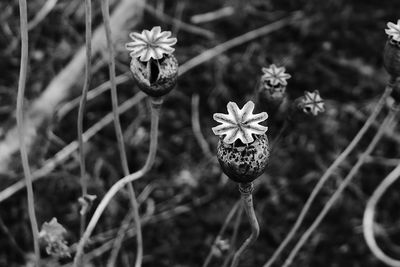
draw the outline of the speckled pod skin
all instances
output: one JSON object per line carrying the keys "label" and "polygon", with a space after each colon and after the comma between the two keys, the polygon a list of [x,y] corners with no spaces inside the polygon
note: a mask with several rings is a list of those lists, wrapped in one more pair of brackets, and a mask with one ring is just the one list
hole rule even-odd
{"label": "speckled pod skin", "polygon": [[397,42],[392,39],[388,39],[385,46],[383,56],[383,60],[384,66],[388,73],[394,78],[400,77],[400,42]]}
{"label": "speckled pod skin", "polygon": [[[178,73],[178,62],[174,56],[169,54],[165,54],[163,58],[158,61],[159,65],[158,66],[157,61],[153,60],[153,62],[142,62],[137,58],[132,58],[130,66],[131,70],[134,79],[137,83],[140,89],[148,95],[154,97],[160,97],[165,95],[171,91],[176,84]],[[158,73],[157,77],[150,77],[156,73]],[[148,64],[153,64],[153,66],[148,67]]]}
{"label": "speckled pod skin", "polygon": [[258,135],[252,143],[246,145],[242,144],[238,146],[234,144],[227,144],[220,138],[217,149],[217,158],[225,174],[232,180],[239,183],[250,183],[263,173],[267,165],[269,157],[269,145],[267,136],[265,135]]}

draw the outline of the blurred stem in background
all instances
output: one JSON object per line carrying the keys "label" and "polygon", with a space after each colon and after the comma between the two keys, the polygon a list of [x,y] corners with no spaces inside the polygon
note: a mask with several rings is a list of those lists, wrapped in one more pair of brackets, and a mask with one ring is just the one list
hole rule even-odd
{"label": "blurred stem in background", "polygon": [[[124,174],[126,176],[130,174],[126,153],[123,137],[123,135],[120,123],[118,111],[118,100],[115,77],[116,77],[115,70],[114,48],[112,40],[111,28],[110,23],[109,4],[109,0],[101,0],[101,6],[107,42],[108,53],[109,59],[108,59],[111,88],[112,106],[114,118],[114,125],[116,133],[119,153],[120,153],[121,162]],[[132,184],[128,183],[127,185],[133,209],[135,225],[136,225],[136,231],[137,249],[135,266],[137,267],[141,266],[143,251],[143,246],[138,204],[136,197],[135,191]]]}
{"label": "blurred stem in background", "polygon": [[325,205],[323,209],[319,214],[312,224],[301,237],[289,255],[283,267],[287,267],[291,265],[294,259],[298,252],[325,217],[335,203],[339,198],[344,190],[352,180],[358,172],[360,168],[370,155],[380,140],[390,124],[393,122],[397,114],[398,109],[391,108],[388,115],[386,117],[372,140],[366,149],[361,155],[356,163],[345,178],[338,188]]}
{"label": "blurred stem in background", "polygon": [[[270,259],[263,267],[271,267],[273,263],[277,260],[282,252],[294,237],[297,231],[300,227],[306,216],[316,197],[335,170],[339,166],[344,162],[349,154],[353,151],[356,146],[361,140],[364,135],[374,122],[382,109],[384,105],[386,100],[392,91],[394,86],[390,83],[386,88],[383,94],[376,105],[373,111],[365,123],[360,130],[356,135],[351,142],[345,149],[336,159],[330,166],[323,175],[314,188],[301,211],[295,223],[285,238],[281,243]],[[275,147],[275,141],[273,145]]]}
{"label": "blurred stem in background", "polygon": [[[91,80],[91,59],[92,47],[91,43],[92,35],[92,23],[91,0],[85,0],[85,33],[86,54],[85,73],[85,77],[83,89],[79,107],[77,127],[78,131],[78,139],[79,149],[80,161],[81,183],[82,197],[81,201],[85,201],[85,198],[87,194],[87,182],[85,156],[83,136],[83,122],[86,106],[87,97],[87,93],[89,89]],[[81,208],[80,234],[82,237],[86,224],[87,204]],[[85,205],[85,202],[81,203]]]}
{"label": "blurred stem in background", "polygon": [[78,244],[74,261],[74,267],[82,266],[82,259],[84,247],[90,237],[100,218],[106,208],[112,199],[123,187],[132,182],[142,177],[149,170],[152,165],[154,161],[158,143],[157,137],[158,136],[159,113],[161,106],[161,100],[155,101],[152,98],[152,107],[150,141],[150,147],[149,152],[145,166],[137,172],[130,174],[124,177],[118,181],[110,188],[101,201],[97,207],[82,237]]}
{"label": "blurred stem in background", "polygon": [[397,181],[400,176],[400,163],[378,186],[373,193],[371,197],[368,201],[366,208],[364,212],[363,221],[363,231],[364,237],[368,246],[375,256],[383,262],[389,266],[396,267],[400,267],[400,260],[396,260],[385,253],[378,245],[375,239],[374,232],[374,219],[376,206],[380,199],[386,191],[393,183]]}
{"label": "blurred stem in background", "polygon": [[40,250],[38,236],[38,225],[35,213],[34,198],[32,183],[32,178],[25,142],[25,132],[23,110],[24,99],[28,62],[28,38],[27,5],[26,0],[19,0],[20,18],[21,44],[21,59],[17,98],[17,106],[16,110],[19,145],[23,169],[26,182],[29,215],[33,236],[35,256],[35,263],[37,267],[40,267]]}

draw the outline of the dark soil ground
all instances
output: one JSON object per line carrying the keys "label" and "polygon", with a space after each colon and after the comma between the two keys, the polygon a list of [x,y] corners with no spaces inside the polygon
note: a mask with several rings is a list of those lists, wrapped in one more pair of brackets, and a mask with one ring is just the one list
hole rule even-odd
{"label": "dark soil ground", "polygon": [[[144,178],[135,183],[136,192],[151,189],[142,206],[142,214],[154,219],[143,227],[144,245],[144,267],[181,266],[201,266],[227,214],[239,197],[236,185],[222,176],[219,165],[203,154],[194,136],[191,124],[191,100],[193,93],[200,96],[200,125],[213,155],[218,139],[210,129],[217,124],[212,119],[213,112],[225,112],[227,101],[236,101],[240,107],[253,95],[263,67],[272,63],[285,66],[292,77],[287,88],[290,101],[302,95],[305,90],[318,90],[326,102],[326,112],[318,117],[302,117],[288,130],[272,153],[267,171],[256,181],[255,206],[261,229],[260,238],[245,255],[241,266],[262,266],[269,258],[290,229],[314,186],[323,173],[356,134],[382,93],[388,77],[382,66],[382,51],[387,37],[384,30],[388,21],[396,22],[400,15],[400,0],[377,1],[311,0],[304,1],[272,0],[215,0],[187,1],[165,1],[165,13],[189,23],[192,16],[227,6],[235,7],[235,15],[198,25],[216,34],[210,39],[179,29],[178,25],[165,24],[156,16],[145,12],[143,20],[134,30],[140,31],[158,24],[178,38],[175,54],[181,64],[202,52],[235,37],[289,15],[292,11],[303,11],[304,17],[299,22],[234,48],[191,70],[180,77],[176,88],[166,99],[161,116],[158,153],[154,167]],[[385,137],[371,159],[361,170],[354,181],[298,255],[292,266],[320,266],[361,267],[384,266],[369,251],[362,234],[362,217],[366,201],[380,181],[393,167],[386,158],[399,158],[399,143]],[[26,97],[28,101],[36,98],[51,80],[68,62],[84,42],[84,15],[82,1],[60,0],[45,20],[30,32],[30,70]],[[78,198],[80,193],[78,157],[74,157],[34,185],[39,225],[55,216],[67,229],[69,243],[76,243],[79,233]],[[14,121],[20,56],[18,3],[14,0],[0,1],[0,139]],[[24,261],[4,232],[6,226],[25,255],[33,251],[25,191],[21,191],[0,205],[0,213],[4,226],[0,236],[0,266],[21,266]],[[110,125],[92,139],[87,147],[87,166],[91,181],[89,191],[100,199],[110,186],[123,175],[118,157],[114,128]],[[145,161],[148,149],[150,120],[148,107],[145,101],[121,116],[131,170],[138,170]],[[30,153],[36,156],[31,165],[36,168],[64,146],[76,138],[77,109],[42,131],[44,141]],[[400,255],[399,202],[399,184],[395,184],[380,204],[379,219],[383,232],[379,240],[389,254]],[[310,224],[369,142],[376,129],[369,132],[355,153],[339,168],[318,197],[305,222],[306,227]],[[119,195],[111,204],[98,225],[95,235],[118,227],[130,209],[127,193]],[[89,102],[85,126],[86,130],[111,110],[110,95],[106,93]],[[135,239],[130,237],[124,243],[117,266],[133,266],[123,264],[134,261]],[[286,116],[284,111],[269,115],[268,124],[270,141],[276,136]],[[118,86],[120,102],[132,97],[138,90],[131,81]],[[120,49],[117,56],[117,75],[130,70],[128,53]],[[103,62],[93,75],[92,88],[108,80],[107,64]],[[29,18],[34,17],[46,0],[29,1]],[[249,225],[244,217],[239,229],[238,244],[249,235]],[[93,260],[93,266],[106,266],[109,255],[108,250]],[[2,175],[0,182],[1,190],[12,184],[18,176]],[[95,2],[93,14],[96,27],[102,22],[99,4]],[[215,256],[212,266],[221,266],[226,253]],[[162,211],[169,211],[170,218],[156,221]],[[224,238],[229,238],[233,228],[232,221]],[[287,255],[287,250],[275,266],[280,266]],[[160,6],[162,1],[149,1],[149,5]],[[21,174],[21,169],[16,161],[15,174]],[[187,212],[173,215],[185,206]],[[83,85],[79,81],[76,92]]]}

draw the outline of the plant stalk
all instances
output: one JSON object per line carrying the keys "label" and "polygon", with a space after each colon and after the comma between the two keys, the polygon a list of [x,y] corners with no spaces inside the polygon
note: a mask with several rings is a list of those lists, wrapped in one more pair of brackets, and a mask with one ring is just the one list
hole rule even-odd
{"label": "plant stalk", "polygon": [[256,241],[259,235],[260,229],[256,216],[253,203],[253,199],[252,195],[253,189],[253,183],[239,183],[239,190],[241,195],[242,203],[251,226],[251,234],[245,241],[242,245],[234,255],[231,265],[231,267],[237,267],[241,256],[246,249],[252,244]]}
{"label": "plant stalk", "polygon": [[29,218],[33,236],[34,249],[35,255],[35,266],[40,267],[40,252],[38,232],[38,225],[35,213],[33,186],[32,185],[32,177],[26,148],[24,132],[25,134],[25,125],[23,113],[24,97],[26,85],[28,62],[28,47],[29,41],[28,37],[27,6],[26,0],[19,0],[20,20],[21,42],[21,56],[19,80],[18,84],[17,103],[16,111],[18,136],[19,140],[19,146],[23,170],[25,178],[27,190],[27,195]]}
{"label": "plant stalk", "polygon": [[[78,131],[78,142],[79,148],[80,164],[81,184],[82,202],[87,194],[87,186],[86,167],[84,151],[83,130],[83,124],[84,116],[86,108],[87,96],[91,81],[91,59],[92,47],[91,43],[92,35],[92,29],[91,31],[92,23],[91,0],[85,0],[85,36],[86,52],[85,75],[85,79],[79,106],[77,127]],[[82,236],[85,228],[86,222],[86,218],[87,210],[82,210],[80,225],[80,236]]]}

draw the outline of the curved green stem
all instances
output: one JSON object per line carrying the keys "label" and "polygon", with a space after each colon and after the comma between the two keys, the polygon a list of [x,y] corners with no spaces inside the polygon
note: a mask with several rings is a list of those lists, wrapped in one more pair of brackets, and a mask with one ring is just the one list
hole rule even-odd
{"label": "curved green stem", "polygon": [[109,203],[112,199],[123,187],[140,178],[150,169],[154,161],[156,153],[158,142],[157,135],[158,137],[159,114],[161,106],[162,101],[152,99],[151,129],[150,138],[150,143],[149,154],[146,161],[145,165],[138,171],[134,173],[128,175],[124,177],[115,183],[107,192],[97,207],[82,237],[78,244],[76,254],[74,260],[74,267],[82,266],[82,259],[84,247],[90,237],[100,218]]}
{"label": "curved green stem", "polygon": [[392,123],[396,115],[395,111],[392,109],[385,119],[378,131],[375,135],[373,139],[351,170],[339,187],[331,197],[325,205],[323,209],[317,217],[312,224],[301,237],[289,255],[283,267],[287,267],[291,265],[295,256],[322,221],[335,203],[339,198],[342,193],[355,176],[362,165],[367,159],[380,140],[388,126]]}
{"label": "curved green stem", "polygon": [[356,135],[351,142],[345,149],[336,159],[325,172],[314,188],[311,194],[307,200],[298,217],[295,223],[285,238],[281,243],[270,259],[263,267],[270,267],[278,258],[282,252],[293,238],[299,228],[304,220],[317,195],[319,192],[338,166],[342,163],[353,150],[373,123],[384,105],[387,98],[390,94],[393,88],[391,84],[386,87],[385,91],[378,102],[373,111],[365,123]]}
{"label": "curved green stem", "polygon": [[364,237],[368,246],[375,256],[383,262],[388,265],[394,267],[400,267],[400,260],[394,259],[386,254],[378,245],[375,239],[374,232],[374,219],[376,206],[378,202],[383,195],[386,191],[400,176],[400,165],[398,165],[379,185],[375,190],[370,199],[368,200],[366,208],[364,212],[363,221],[363,231]]}
{"label": "curved green stem", "polygon": [[[81,187],[83,201],[87,193],[86,166],[84,152],[83,129],[83,123],[84,115],[86,107],[87,95],[91,80],[91,55],[92,47],[91,43],[92,33],[91,29],[92,25],[91,13],[91,0],[85,0],[85,27],[86,35],[85,33],[86,53],[85,78],[84,85],[80,102],[78,114],[77,128],[78,130],[78,140],[80,160]],[[87,211],[83,209],[81,214],[80,229],[80,235],[82,235],[84,231],[86,222],[86,217]]]}
{"label": "curved green stem", "polygon": [[260,229],[256,216],[253,204],[252,192],[253,190],[253,183],[248,183],[244,184],[240,183],[239,186],[239,190],[241,194],[242,203],[251,226],[251,234],[237,251],[234,255],[231,265],[231,267],[237,267],[241,256],[246,249],[253,243],[255,242],[259,235]]}
{"label": "curved green stem", "polygon": [[22,163],[27,189],[28,211],[33,237],[35,256],[35,263],[37,267],[40,267],[40,251],[38,233],[38,225],[35,213],[34,196],[32,182],[32,177],[27,153],[26,148],[24,135],[25,131],[23,113],[24,98],[28,64],[28,37],[27,14],[27,5],[26,0],[19,0],[20,20],[21,42],[21,58],[19,80],[18,84],[17,103],[16,111],[18,136],[19,140],[19,145]]}

